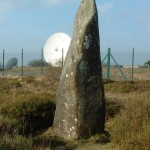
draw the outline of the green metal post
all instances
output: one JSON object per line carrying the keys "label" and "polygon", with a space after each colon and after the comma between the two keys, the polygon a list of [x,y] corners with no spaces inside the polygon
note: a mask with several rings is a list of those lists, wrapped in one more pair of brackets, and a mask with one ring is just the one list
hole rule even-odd
{"label": "green metal post", "polygon": [[116,64],[119,70],[125,79],[127,80],[127,78],[124,74],[117,62],[115,61],[114,57],[110,54],[113,60]]}
{"label": "green metal post", "polygon": [[43,48],[41,51],[41,76],[43,73]]}
{"label": "green metal post", "polygon": [[3,48],[3,77],[5,74],[5,69],[4,65],[5,61],[5,50]]}
{"label": "green metal post", "polygon": [[107,80],[111,79],[110,78],[110,60],[111,52],[111,48],[108,48],[108,52],[107,63]]}
{"label": "green metal post", "polygon": [[132,80],[134,80],[134,49],[133,47],[132,58]]}
{"label": "green metal post", "polygon": [[23,50],[22,48],[22,53],[21,66],[21,76],[23,76]]}
{"label": "green metal post", "polygon": [[63,69],[64,57],[64,49],[62,49],[62,67]]}

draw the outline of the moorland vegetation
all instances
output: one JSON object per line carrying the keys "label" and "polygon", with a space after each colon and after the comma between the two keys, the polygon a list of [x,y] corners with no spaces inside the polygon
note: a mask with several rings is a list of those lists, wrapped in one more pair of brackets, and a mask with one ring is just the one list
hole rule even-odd
{"label": "moorland vegetation", "polygon": [[99,150],[100,148],[109,150],[113,150],[117,149],[122,150],[150,150],[150,81],[118,81],[106,80],[105,83],[106,107],[106,134],[100,135],[96,135],[88,139],[73,141],[65,141],[54,134],[51,129],[53,121],[55,109],[55,96],[57,85],[58,87],[59,78],[51,77],[37,77],[30,76],[26,77],[1,77],[0,80],[0,150],[26,150],[53,149],[58,147],[70,150],[83,150],[87,149],[94,150]]}

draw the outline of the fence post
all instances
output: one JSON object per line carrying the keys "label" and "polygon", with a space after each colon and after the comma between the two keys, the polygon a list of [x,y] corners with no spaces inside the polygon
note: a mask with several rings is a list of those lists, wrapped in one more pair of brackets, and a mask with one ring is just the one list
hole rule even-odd
{"label": "fence post", "polygon": [[3,77],[5,74],[5,65],[4,67],[5,63],[5,50],[3,48]]}
{"label": "fence post", "polygon": [[108,53],[107,57],[108,55],[107,60],[107,80],[111,79],[110,78],[110,60],[111,52],[111,48],[108,48]]}
{"label": "fence post", "polygon": [[21,63],[21,76],[23,76],[23,50],[22,48],[22,53],[21,58],[22,56]]}
{"label": "fence post", "polygon": [[41,51],[41,77],[43,73],[43,48]]}
{"label": "fence post", "polygon": [[133,47],[132,58],[132,80],[134,80],[134,49]]}

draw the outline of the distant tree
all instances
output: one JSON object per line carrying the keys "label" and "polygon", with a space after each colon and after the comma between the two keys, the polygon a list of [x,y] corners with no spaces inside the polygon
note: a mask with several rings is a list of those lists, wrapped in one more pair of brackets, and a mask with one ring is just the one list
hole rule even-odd
{"label": "distant tree", "polygon": [[33,60],[27,63],[28,66],[31,67],[40,67],[41,65],[46,66],[49,64],[44,61],[42,63],[40,59],[35,59],[37,60]]}
{"label": "distant tree", "polygon": [[6,69],[13,69],[13,67],[17,67],[18,62],[17,58],[13,57],[10,59],[9,59],[6,65]]}
{"label": "distant tree", "polygon": [[150,60],[144,63],[145,66],[149,66],[150,68]]}

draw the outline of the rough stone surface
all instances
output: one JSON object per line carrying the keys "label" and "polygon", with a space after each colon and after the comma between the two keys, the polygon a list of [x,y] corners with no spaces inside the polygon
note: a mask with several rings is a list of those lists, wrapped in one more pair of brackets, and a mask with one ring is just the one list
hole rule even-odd
{"label": "rough stone surface", "polygon": [[105,107],[104,88],[103,84],[102,75],[100,55],[99,33],[98,20],[98,15],[95,0],[82,0],[81,4],[76,16],[75,20],[75,24],[74,31],[72,39],[65,62],[62,72],[57,92],[56,97],[56,109],[53,126],[56,134],[66,139],[88,138],[93,135],[104,131],[105,113]]}

